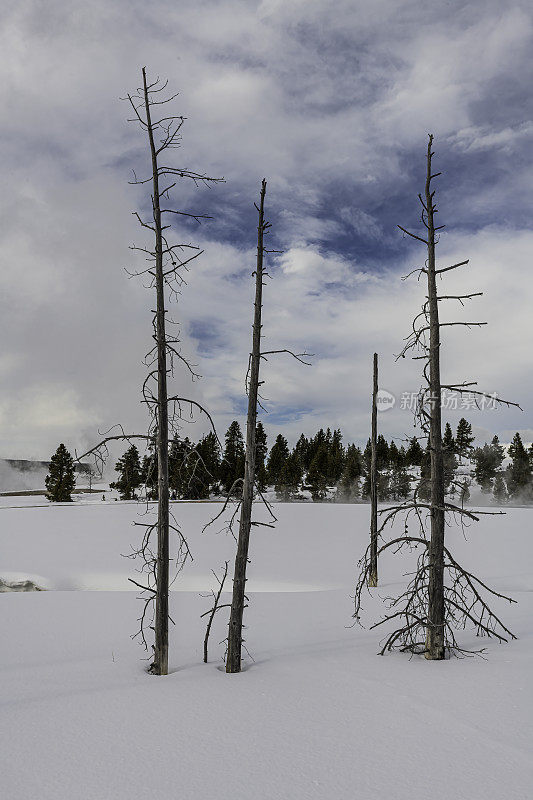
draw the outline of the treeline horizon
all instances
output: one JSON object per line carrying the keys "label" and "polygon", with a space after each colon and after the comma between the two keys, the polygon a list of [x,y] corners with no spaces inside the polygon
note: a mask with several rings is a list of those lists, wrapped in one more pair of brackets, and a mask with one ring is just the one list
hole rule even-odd
{"label": "treeline horizon", "polygon": [[[364,449],[353,443],[344,444],[341,429],[320,428],[311,438],[301,434],[293,448],[280,432],[269,449],[265,427],[258,421],[256,429],[256,482],[259,493],[272,489],[280,501],[307,500],[310,494],[312,501],[365,502],[369,499],[371,449],[370,438]],[[510,465],[504,469],[502,465],[507,455],[497,436],[481,447],[473,447],[472,425],[462,418],[454,436],[450,424],[446,423],[443,440],[446,492],[464,502],[469,500],[473,479],[485,494],[492,494],[495,502],[504,503],[511,499],[526,503],[533,502],[533,443],[527,451],[518,432],[509,447]],[[174,437],[169,447],[169,483],[172,499],[198,500],[227,496],[238,496],[242,488],[245,458],[244,438],[239,422],[235,419],[226,431],[222,452],[214,432],[203,435],[197,443],[186,437]],[[379,501],[404,500],[414,493],[423,500],[429,493],[429,449],[422,447],[416,435],[398,445],[395,436],[389,441],[379,434],[377,445],[378,497]],[[120,477],[109,486],[118,490],[122,499],[134,499],[138,489],[145,485],[147,499],[157,499],[157,461],[153,453],[141,457],[133,444],[118,461],[115,468]],[[467,461],[471,469],[469,475],[456,473]]]}

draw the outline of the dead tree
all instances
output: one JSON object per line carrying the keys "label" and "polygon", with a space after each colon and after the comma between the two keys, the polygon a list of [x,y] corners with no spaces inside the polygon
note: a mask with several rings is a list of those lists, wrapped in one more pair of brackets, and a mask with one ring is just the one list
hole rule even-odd
{"label": "dead tree", "polygon": [[[310,355],[306,353],[295,353],[287,349],[261,351],[262,327],[262,299],[264,280],[267,275],[264,269],[264,254],[280,251],[267,250],[264,245],[264,237],[271,225],[264,217],[264,209],[267,181],[263,179],[261,187],[259,205],[255,204],[258,215],[256,268],[254,273],[255,277],[255,290],[252,344],[245,384],[248,397],[245,467],[243,479],[237,479],[236,484],[242,483],[242,492],[229,522],[228,529],[233,533],[233,524],[240,509],[239,528],[234,573],[231,609],[229,623],[226,664],[226,673],[237,673],[241,671],[243,616],[246,600],[245,589],[251,527],[260,525],[274,527],[271,523],[260,522],[251,520],[254,497],[256,493],[255,464],[257,408],[260,403],[259,389],[261,385],[260,376],[260,367],[261,361],[272,355],[285,353],[293,357],[301,363],[309,365],[304,359]],[[236,487],[235,483],[228,493],[228,497],[221,511],[209,524],[213,523],[222,516]],[[272,524],[276,520],[270,505],[259,492],[261,499],[270,515]]]}
{"label": "dead tree", "polygon": [[263,277],[264,233],[269,224],[264,221],[264,205],[267,181],[263,178],[260,195],[257,252],[252,349],[249,364],[248,401],[245,465],[238,540],[234,571],[232,601],[229,624],[226,671],[230,673],[240,672],[241,666],[242,623],[245,599],[245,588],[255,476],[257,404],[258,400],[260,360]]}
{"label": "dead tree", "polygon": [[[194,380],[198,376],[179,348],[179,336],[168,333],[167,302],[171,297],[177,298],[184,283],[183,273],[202,252],[197,246],[172,242],[169,238],[172,226],[165,215],[177,215],[200,222],[206,215],[193,214],[167,207],[171,190],[176,186],[178,178],[190,179],[196,184],[209,184],[219,180],[187,169],[174,167],[161,163],[161,157],[167,151],[179,147],[184,118],[159,108],[171,102],[178,95],[164,96],[168,82],[149,81],[143,67],[141,88],[126,97],[135,115],[130,121],[138,123],[148,142],[150,157],[150,175],[138,178],[135,172],[131,184],[151,186],[151,220],[146,222],[136,211],[134,214],[142,228],[149,231],[153,241],[146,247],[132,246],[132,250],[143,253],[150,266],[129,275],[144,277],[155,291],[156,306],[152,323],[154,346],[145,359],[149,371],[142,388],[143,401],[149,412],[151,421],[148,433],[126,435],[122,429],[119,435],[107,437],[89,452],[101,460],[105,458],[108,442],[115,439],[142,439],[154,445],[158,476],[157,485],[158,515],[155,523],[135,523],[145,529],[140,547],[132,549],[129,557],[141,557],[140,571],[144,576],[144,582],[131,581],[144,592],[144,608],[140,618],[139,637],[147,648],[146,629],[148,608],[155,606],[153,618],[149,627],[154,629],[153,661],[149,671],[158,675],[168,674],[168,639],[170,563],[170,531],[178,535],[179,542],[176,566],[178,571],[190,554],[187,543],[176,520],[170,513],[168,467],[169,433],[176,434],[183,418],[182,411],[185,406],[204,412],[212,424],[212,418],[201,405],[182,396],[169,394],[167,385],[169,376],[173,375],[176,360],[184,365]],[[151,543],[154,531],[158,537],[156,547]]]}
{"label": "dead tree", "polygon": [[229,562],[225,561],[224,571],[220,579],[213,570],[212,573],[218,583],[219,587],[216,593],[212,590],[210,595],[213,599],[213,605],[211,609],[201,615],[201,618],[208,616],[208,620],[204,639],[203,650],[203,659],[204,663],[208,663],[208,645],[211,628],[216,612],[222,608],[229,607],[231,604],[220,604],[220,600],[227,575]]}
{"label": "dead tree", "polygon": [[[387,636],[381,654],[396,647],[403,651],[422,654],[429,660],[441,660],[450,652],[466,652],[456,643],[455,630],[471,623],[477,634],[497,638],[500,642],[515,637],[489,607],[482,594],[483,590],[496,597],[503,597],[459,565],[445,546],[446,513],[453,514],[462,526],[488,512],[472,512],[446,501],[442,444],[441,399],[442,389],[488,397],[506,405],[517,405],[471,388],[476,382],[441,384],[440,370],[441,329],[447,326],[482,326],[483,322],[439,322],[439,303],[448,300],[466,301],[483,293],[477,292],[460,295],[438,294],[437,277],[467,264],[468,260],[437,269],[435,253],[439,232],[445,225],[435,226],[436,204],[432,182],[440,173],[432,172],[433,138],[430,134],[427,148],[425,192],[418,195],[422,207],[421,218],[426,233],[420,236],[398,226],[407,235],[424,244],[427,251],[425,266],[410,273],[427,278],[427,294],[420,313],[414,319],[411,332],[398,359],[413,349],[419,354],[412,357],[422,361],[424,384],[419,393],[416,417],[429,444],[431,463],[430,468],[431,494],[429,503],[420,502],[415,491],[414,498],[396,507],[380,510],[385,517],[377,532],[381,538],[387,525],[394,522],[398,514],[405,512],[405,535],[392,539],[379,547],[378,556],[391,548],[395,550],[421,548],[415,573],[405,592],[396,598],[389,598],[389,611],[377,626],[393,620],[400,621],[400,627]],[[372,570],[372,554],[370,546],[361,563],[361,572],[355,593],[355,618],[359,619],[363,589]],[[411,536],[408,531],[408,520],[412,515],[418,522],[419,536]],[[425,532],[429,518],[429,537]]]}
{"label": "dead tree", "polygon": [[370,568],[368,576],[368,587],[377,587],[378,583],[378,562],[377,557],[378,547],[377,524],[378,520],[377,507],[378,485],[377,462],[377,404],[378,382],[378,354],[375,353],[373,359],[373,383],[372,406],[371,431],[371,456],[370,479],[371,520],[370,531]]}

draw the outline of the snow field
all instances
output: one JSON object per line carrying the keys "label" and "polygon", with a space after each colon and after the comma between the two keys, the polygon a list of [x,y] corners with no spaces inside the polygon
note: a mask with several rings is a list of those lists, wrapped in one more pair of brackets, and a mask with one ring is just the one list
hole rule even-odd
{"label": "snow field", "polygon": [[[127,577],[134,576],[130,560],[119,557],[139,538],[140,530],[130,527],[140,509],[128,503],[0,510],[0,576],[29,577],[56,591],[2,594],[0,677],[2,707],[0,764],[2,796],[14,800],[35,796],[43,800],[135,800],[152,796],[262,800],[391,798],[402,800],[430,792],[435,799],[524,800],[531,797],[531,656],[533,652],[533,589],[531,510],[511,508],[505,517],[487,517],[467,531],[468,541],[452,527],[447,540],[455,555],[497,590],[511,593],[520,603],[497,605],[503,619],[520,638],[507,646],[476,639],[468,630],[460,636],[464,646],[487,646],[486,659],[469,658],[433,663],[396,654],[381,658],[375,655],[384,631],[350,628],[356,565],[368,536],[368,506],[277,504],[277,529],[254,528],[252,536],[246,643],[253,659],[242,674],[227,676],[221,669],[228,609],[221,610],[211,632],[209,664],[201,663],[205,622],[199,615],[209,608],[209,599],[198,596],[215,585],[210,571],[233,557],[235,542],[216,525],[202,534],[201,528],[218,505],[181,503],[172,506],[187,532],[194,558],[175,583],[171,598],[171,675],[160,679],[144,673],[143,652],[131,638],[141,606]],[[384,596],[399,589],[412,560],[389,557],[380,564],[380,586],[367,601],[364,624],[379,620]]]}

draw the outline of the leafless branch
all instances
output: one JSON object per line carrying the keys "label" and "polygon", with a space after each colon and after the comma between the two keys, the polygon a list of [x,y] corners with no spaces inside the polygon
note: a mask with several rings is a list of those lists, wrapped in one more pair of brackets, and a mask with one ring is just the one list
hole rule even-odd
{"label": "leafless branch", "polygon": [[225,562],[224,573],[220,579],[213,570],[213,574],[219,585],[217,593],[212,592],[214,603],[210,610],[201,615],[201,618],[209,614],[209,616],[204,639],[204,663],[208,663],[208,642],[212,624],[217,610],[224,607],[231,607],[231,604],[226,604],[220,605],[220,599],[228,571],[228,563],[227,559]]}

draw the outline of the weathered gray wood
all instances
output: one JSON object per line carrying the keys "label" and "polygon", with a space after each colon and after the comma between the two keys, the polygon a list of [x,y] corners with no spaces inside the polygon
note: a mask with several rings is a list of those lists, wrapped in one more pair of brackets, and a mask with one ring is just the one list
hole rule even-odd
{"label": "weathered gray wood", "polygon": [[378,382],[378,354],[374,352],[373,361],[373,386],[372,401],[371,456],[370,489],[371,511],[370,540],[371,538],[370,555],[370,568],[368,576],[368,587],[376,587],[378,584],[378,558],[377,553],[378,549],[377,522],[377,490],[378,486],[377,459],[377,404]]}
{"label": "weathered gray wood", "polygon": [[209,638],[213,621],[216,613],[221,608],[227,607],[231,604],[220,604],[220,600],[227,575],[229,562],[225,561],[224,573],[219,580],[217,576],[213,571],[214,578],[219,581],[219,588],[216,595],[212,592],[214,603],[212,608],[200,617],[208,616],[208,621],[204,638],[204,644],[203,648],[204,654],[203,659],[204,663],[208,663],[208,648]]}
{"label": "weathered gray wood", "polygon": [[234,570],[233,591],[228,634],[228,646],[226,664],[226,673],[238,673],[241,669],[242,637],[243,614],[245,602],[245,590],[255,475],[255,446],[260,357],[262,297],[263,279],[263,240],[265,227],[264,218],[264,202],[266,191],[266,179],[262,180],[259,210],[257,256],[252,351],[250,357],[245,469],[237,550]]}
{"label": "weathered gray wood", "polygon": [[148,91],[145,68],[142,68],[147,130],[150,145],[152,168],[152,201],[155,232],[155,257],[156,311],[157,381],[157,426],[156,445],[158,464],[158,506],[155,616],[154,622],[155,634],[154,655],[151,672],[158,675],[168,675],[168,608],[169,586],[169,494],[168,471],[168,405],[167,382],[167,348],[165,324],[165,309],[163,263],[163,245],[157,151],[152,127],[150,101]]}
{"label": "weathered gray wood", "polygon": [[444,551],[445,518],[444,505],[445,494],[444,485],[444,468],[442,444],[439,311],[436,286],[434,204],[433,200],[434,194],[431,189],[433,135],[428,140],[427,161],[427,174],[425,188],[425,202],[427,214],[427,245],[428,255],[427,268],[429,324],[430,328],[429,357],[429,378],[430,402],[429,439],[431,463],[431,507],[430,514],[431,534],[429,550],[428,612],[428,621],[425,658],[432,660],[442,660],[445,656]]}
{"label": "weathered gray wood", "polygon": [[[427,437],[430,454],[430,502],[421,502],[419,489],[415,490],[413,498],[381,511],[384,515],[378,530],[380,537],[386,526],[393,524],[399,514],[404,515],[404,533],[379,546],[378,556],[386,551],[423,546],[406,590],[398,596],[390,598],[388,610],[380,621],[371,627],[394,621],[401,626],[387,634],[380,655],[395,648],[424,656],[430,660],[443,660],[448,652],[468,652],[459,646],[454,631],[472,622],[477,635],[493,637],[502,642],[515,637],[490,608],[480,593],[481,588],[497,598],[502,596],[460,565],[445,544],[445,512],[452,513],[464,525],[466,520],[478,521],[481,514],[497,514],[502,512],[486,511],[472,512],[452,502],[445,502],[441,407],[441,389],[446,388],[460,393],[470,392],[472,383],[467,381],[457,384],[442,384],[440,374],[440,328],[452,325],[472,326],[483,323],[459,322],[439,323],[438,302],[445,300],[464,300],[480,295],[475,292],[458,295],[437,294],[436,276],[465,265],[464,261],[439,269],[434,266],[438,231],[445,226],[434,226],[436,210],[431,182],[441,173],[432,173],[432,150],[433,136],[429,136],[427,155],[427,174],[424,195],[418,195],[423,209],[421,219],[427,233],[426,239],[398,226],[407,235],[425,244],[428,256],[425,265],[408,274],[427,275],[428,289],[421,313],[416,316],[405,345],[398,358],[404,357],[412,348],[423,353],[413,357],[424,362],[423,377],[426,385],[421,389],[415,417]],[[370,544],[362,561],[363,566],[355,590],[355,619],[360,620],[362,591],[367,588],[370,568]],[[411,515],[419,524],[419,536],[413,536],[407,524]],[[426,536],[426,513],[429,512],[430,536]],[[497,397],[497,402],[512,405],[517,405]],[[445,573],[450,582],[445,586]],[[491,396],[474,390],[482,396]]]}

